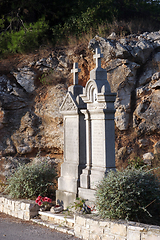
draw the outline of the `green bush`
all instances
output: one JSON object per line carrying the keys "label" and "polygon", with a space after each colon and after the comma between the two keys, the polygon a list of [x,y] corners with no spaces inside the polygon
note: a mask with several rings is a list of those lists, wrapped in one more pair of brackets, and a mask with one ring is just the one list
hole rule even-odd
{"label": "green bush", "polygon": [[25,198],[32,199],[38,196],[38,195],[49,196],[50,198],[51,190],[53,188],[55,184],[54,179],[55,181],[56,174],[54,169],[46,160],[45,162],[41,162],[25,165],[20,166],[11,177],[7,180],[8,186],[5,191],[12,197],[17,198]]}
{"label": "green bush", "polygon": [[47,22],[46,22],[44,18],[40,19],[40,20],[33,24],[31,23],[27,25],[26,23],[19,31],[15,31],[13,30],[10,32],[2,32],[0,35],[0,54],[17,53],[24,53],[30,51],[31,51],[37,48],[46,41],[47,41],[47,37],[46,33],[47,33],[49,27]]}
{"label": "green bush", "polygon": [[139,169],[131,168],[127,168],[122,171],[110,171],[107,175],[107,177],[102,180],[97,187],[96,200],[97,208],[101,217],[105,218],[130,220],[148,223],[160,224],[160,208],[160,183],[154,174],[150,171]]}

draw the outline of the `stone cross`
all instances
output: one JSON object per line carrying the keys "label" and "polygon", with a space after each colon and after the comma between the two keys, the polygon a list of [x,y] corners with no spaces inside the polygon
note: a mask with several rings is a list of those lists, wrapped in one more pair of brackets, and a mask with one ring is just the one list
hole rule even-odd
{"label": "stone cross", "polygon": [[76,61],[73,65],[73,70],[72,68],[71,73],[73,73],[73,85],[78,85],[78,72],[81,72],[81,69],[78,68],[78,64]]}
{"label": "stone cross", "polygon": [[101,54],[101,49],[100,48],[96,48],[96,54],[92,57],[96,59],[96,68],[101,68],[101,59],[103,56],[103,54]]}

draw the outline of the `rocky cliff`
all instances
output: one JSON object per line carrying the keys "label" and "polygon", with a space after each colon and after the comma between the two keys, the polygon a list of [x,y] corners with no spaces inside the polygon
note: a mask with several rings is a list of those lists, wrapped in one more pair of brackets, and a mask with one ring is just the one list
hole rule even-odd
{"label": "rocky cliff", "polygon": [[64,47],[52,49],[47,49],[27,55],[23,55],[1,60],[0,65],[0,157],[0,171],[1,177],[6,175],[20,162],[29,162],[40,150],[42,155],[49,155],[53,160],[62,161],[63,157],[63,119],[59,112],[59,108],[67,91],[67,87],[72,84],[72,78],[71,69],[74,61],[78,62],[81,69],[79,76],[79,84],[84,86],[89,79],[90,70],[94,68],[93,54],[97,45],[100,46],[104,57],[102,63],[102,67],[106,69],[108,74],[108,79],[112,91],[117,93],[115,105],[116,111],[115,116],[116,150],[116,162],[118,167],[126,165],[128,160],[138,156],[148,159],[153,159],[155,154],[160,154],[160,31],[150,33],[146,32],[140,35],[130,35],[124,38],[119,38],[113,33],[106,39],[96,36],[87,45],[83,44],[72,47]]}

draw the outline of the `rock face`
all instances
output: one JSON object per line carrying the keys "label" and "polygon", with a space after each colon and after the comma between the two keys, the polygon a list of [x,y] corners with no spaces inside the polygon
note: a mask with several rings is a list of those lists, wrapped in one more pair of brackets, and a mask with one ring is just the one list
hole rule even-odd
{"label": "rock face", "polygon": [[[63,150],[63,119],[59,112],[59,108],[66,94],[67,88],[72,82],[72,75],[70,72],[74,61],[77,61],[81,70],[79,77],[79,83],[84,86],[89,78],[90,70],[94,68],[94,63],[92,60],[92,55],[96,47],[99,45],[104,56],[101,66],[107,70],[107,77],[111,87],[111,91],[117,93],[115,104],[116,111],[115,115],[116,135],[116,155],[118,160],[124,160],[135,155],[143,156],[146,152],[151,152],[155,154],[159,153],[160,119],[160,31],[156,32],[146,33],[139,35],[132,35],[118,39],[113,33],[106,39],[97,36],[89,42],[88,49],[81,45],[72,49],[67,48],[51,50],[47,56],[31,61],[26,61],[11,72],[12,78],[0,73],[0,132],[1,136],[0,143],[0,156],[7,159],[11,156],[28,157],[34,157],[39,150],[45,154],[52,154],[62,158]],[[39,84],[38,77],[41,76],[41,84]]]}

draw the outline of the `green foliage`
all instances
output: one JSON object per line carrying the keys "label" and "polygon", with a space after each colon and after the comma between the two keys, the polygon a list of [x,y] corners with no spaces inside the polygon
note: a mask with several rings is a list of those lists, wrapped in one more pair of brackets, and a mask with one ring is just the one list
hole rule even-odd
{"label": "green foliage", "polygon": [[145,164],[143,160],[139,157],[135,157],[135,158],[130,160],[129,158],[128,162],[129,166],[130,166],[137,169],[142,168],[140,167],[145,166]]}
{"label": "green foliage", "polygon": [[68,39],[69,35],[73,35],[79,38],[88,33],[92,30],[95,35],[98,31],[100,25],[106,25],[114,21],[129,21],[133,19],[142,19],[156,22],[159,28],[160,16],[160,6],[159,1],[135,0],[102,0],[98,1],[94,0],[87,1],[83,0],[74,1],[74,0],[67,1],[63,0],[56,1],[52,0],[44,1],[46,0],[27,0],[29,1],[21,0],[0,0],[0,54],[8,53],[25,52],[39,47],[43,42],[47,40],[55,44],[59,41],[65,40],[64,38]]}
{"label": "green foliage", "polygon": [[76,211],[80,212],[82,210],[83,206],[83,205],[85,202],[85,200],[78,197],[77,197],[75,202],[67,208],[71,209],[69,210],[74,209],[74,211]]}
{"label": "green foliage", "polygon": [[0,38],[0,53],[3,54],[10,52],[11,53],[21,53],[29,51],[39,47],[47,38],[46,35],[46,33],[48,29],[48,25],[45,21],[44,19],[40,19],[39,21],[33,24],[30,23],[29,25],[26,24],[18,31],[5,32],[1,33]]}
{"label": "green foliage", "polygon": [[[160,213],[160,183],[153,173],[149,171],[141,169],[127,168],[122,171],[110,171],[107,175],[107,177],[103,179],[97,187],[96,199],[96,203],[100,216],[104,218],[119,219],[123,219],[143,222],[146,223],[153,223],[160,224],[159,217]],[[158,223],[155,221],[159,221]]]}
{"label": "green foliage", "polygon": [[17,198],[27,198],[31,199],[35,198],[39,195],[49,196],[50,194],[51,188],[53,188],[55,183],[54,182],[56,175],[54,168],[49,164],[48,164],[46,160],[45,162],[39,162],[31,164],[25,165],[20,166],[12,176],[7,180],[8,186],[5,191],[12,197]]}
{"label": "green foliage", "polygon": [[43,85],[49,85],[53,82],[54,72],[55,71],[51,70],[48,72],[43,73],[39,79],[40,81]]}

